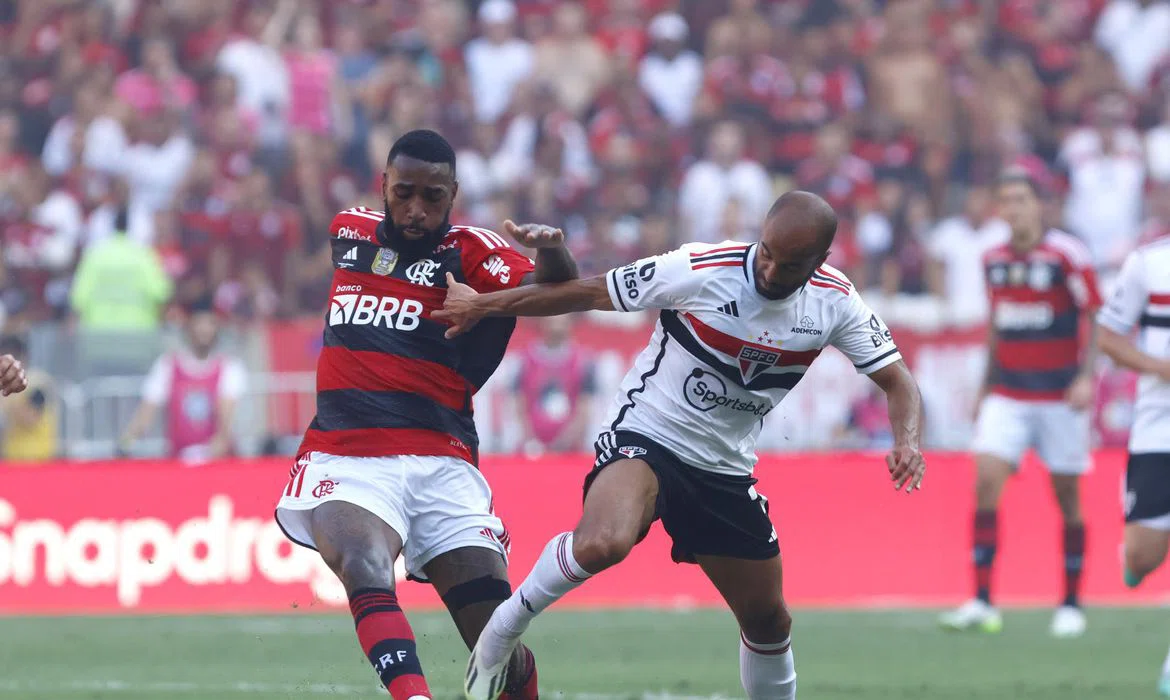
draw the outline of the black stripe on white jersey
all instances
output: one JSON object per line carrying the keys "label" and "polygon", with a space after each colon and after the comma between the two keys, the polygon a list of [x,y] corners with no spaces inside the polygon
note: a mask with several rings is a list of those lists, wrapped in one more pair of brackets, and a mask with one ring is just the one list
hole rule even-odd
{"label": "black stripe on white jersey", "polygon": [[692,265],[704,263],[731,260],[738,260],[746,256],[746,249],[736,251],[708,254],[692,254],[690,260]]}
{"label": "black stripe on white jersey", "polygon": [[666,349],[668,341],[668,336],[664,332],[659,351],[650,369],[641,376],[639,386],[632,389],[627,393],[627,403],[622,406],[610,427],[611,432],[616,432],[629,409],[635,406],[634,394],[644,392],[649,378],[653,376],[659,371],[663,359],[666,353]]}

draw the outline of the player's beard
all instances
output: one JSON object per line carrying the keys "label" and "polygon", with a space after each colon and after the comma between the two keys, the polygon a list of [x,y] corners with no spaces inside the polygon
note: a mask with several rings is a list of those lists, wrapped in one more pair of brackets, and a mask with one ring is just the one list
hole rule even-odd
{"label": "player's beard", "polygon": [[767,299],[774,301],[779,301],[787,298],[802,288],[809,281],[807,279],[799,285],[773,288],[763,286],[757,278],[756,285],[756,292]]}
{"label": "player's beard", "polygon": [[[415,239],[407,238],[405,231],[406,227],[401,227],[395,224],[388,215],[384,220],[386,239],[391,248],[398,252],[402,260],[407,261],[419,260],[430,255],[441,243],[451,228],[450,221],[450,212],[449,210],[440,224],[433,229],[423,229],[424,235],[420,238]],[[389,212],[389,206],[387,201],[385,211]]]}

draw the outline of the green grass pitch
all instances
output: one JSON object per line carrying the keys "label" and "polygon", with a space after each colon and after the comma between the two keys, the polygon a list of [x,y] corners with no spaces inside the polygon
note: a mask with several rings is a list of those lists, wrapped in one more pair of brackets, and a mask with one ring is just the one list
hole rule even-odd
{"label": "green grass pitch", "polygon": [[[384,697],[357,645],[348,616],[340,613],[327,616],[216,617],[6,618],[0,621],[0,700],[193,699],[263,700],[340,697]],[[797,611],[794,638],[801,700],[1137,700],[1157,697],[1153,687],[1170,639],[1166,611],[1154,609],[1090,609],[1088,634],[1081,640],[1057,641],[1046,636],[1049,611],[1007,611],[1005,632],[993,637],[942,632],[935,625],[934,611]],[[537,620],[526,639],[537,653],[544,698],[595,700],[744,697],[738,683],[737,631],[728,613],[710,610],[687,611],[554,611]],[[411,614],[427,674],[437,699],[456,698],[466,654],[444,614]]]}

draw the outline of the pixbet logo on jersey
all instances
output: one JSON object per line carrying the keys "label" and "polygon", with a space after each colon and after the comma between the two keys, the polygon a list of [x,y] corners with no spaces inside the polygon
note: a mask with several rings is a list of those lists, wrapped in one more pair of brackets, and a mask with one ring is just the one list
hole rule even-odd
{"label": "pixbet logo on jersey", "polygon": [[348,324],[357,325],[370,325],[406,331],[415,330],[419,325],[423,307],[421,302],[411,299],[401,299],[391,296],[382,297],[365,294],[337,294],[332,298],[328,325],[333,326]]}

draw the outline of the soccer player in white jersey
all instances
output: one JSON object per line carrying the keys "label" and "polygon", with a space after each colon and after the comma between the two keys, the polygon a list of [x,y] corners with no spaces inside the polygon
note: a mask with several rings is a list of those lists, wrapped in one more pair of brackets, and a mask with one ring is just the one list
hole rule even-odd
{"label": "soccer player in white jersey", "polygon": [[[1127,586],[1135,587],[1164,561],[1170,541],[1170,237],[1163,237],[1131,253],[1122,269],[1111,297],[1098,316],[1101,349],[1119,365],[1141,373],[1134,419],[1131,430],[1124,498],[1126,526],[1124,536],[1124,575]],[[1164,664],[1159,684],[1161,695],[1170,696],[1170,659],[1169,655]],[[1129,338],[1134,329],[1140,330],[1136,343]]]}
{"label": "soccer player in white jersey", "polygon": [[674,561],[698,564],[727,602],[741,628],[740,667],[742,684],[751,700],[788,700],[795,697],[796,679],[790,641],[791,618],[782,594],[779,549],[765,497],[754,488],[755,446],[763,418],[792,389],[825,346],[835,346],[887,393],[896,445],[885,460],[896,489],[919,489],[925,465],[919,446],[921,403],[919,392],[888,331],[843,275],[825,264],[838,223],[832,208],[816,194],[790,191],[773,204],[757,244],[694,244],[577,282],[535,285],[522,291],[479,295],[452,280],[444,310],[433,315],[450,322],[453,336],[484,316],[547,316],[587,310],[660,310],[659,320],[649,344],[625,378],[605,432],[596,440],[597,460],[585,483],[583,514],[574,530],[554,537],[518,591],[495,612],[470,659],[465,690],[470,699],[493,700],[511,652],[534,616],[593,576],[621,561],[659,518],[672,540]]}

